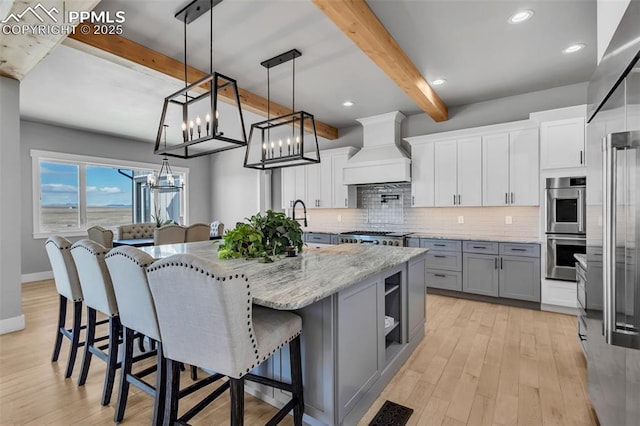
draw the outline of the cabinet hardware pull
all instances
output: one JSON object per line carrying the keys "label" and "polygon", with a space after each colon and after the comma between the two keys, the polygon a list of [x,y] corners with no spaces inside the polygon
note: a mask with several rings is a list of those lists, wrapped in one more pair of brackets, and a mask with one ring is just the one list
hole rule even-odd
{"label": "cabinet hardware pull", "polygon": [[498,259],[496,258],[494,258],[494,269],[498,269]]}
{"label": "cabinet hardware pull", "polygon": [[446,256],[444,255],[435,255],[432,257],[437,258],[446,258]]}
{"label": "cabinet hardware pull", "polygon": [[485,246],[473,246],[474,249],[487,249],[487,247]]}
{"label": "cabinet hardware pull", "polygon": [[503,267],[503,258],[500,258],[500,268],[502,271]]}
{"label": "cabinet hardware pull", "polygon": [[511,251],[516,251],[525,252],[526,250],[527,249],[519,248],[512,248]]}
{"label": "cabinet hardware pull", "polygon": [[583,164],[583,150],[580,150],[580,164]]}
{"label": "cabinet hardware pull", "polygon": [[415,196],[412,196],[412,205],[415,205]]}
{"label": "cabinet hardware pull", "polygon": [[434,244],[434,246],[440,247],[444,247],[447,245],[443,244],[436,244],[438,243]]}
{"label": "cabinet hardware pull", "polygon": [[508,204],[508,194],[509,193],[505,192],[505,204]]}
{"label": "cabinet hardware pull", "polygon": [[345,200],[345,207],[348,207],[348,202],[347,198],[343,199]]}
{"label": "cabinet hardware pull", "polygon": [[462,195],[458,194],[458,205],[461,205],[461,196]]}
{"label": "cabinet hardware pull", "polygon": [[456,205],[456,196],[457,195],[453,194],[453,204]]}
{"label": "cabinet hardware pull", "polygon": [[434,276],[443,278],[447,277],[443,274],[434,274]]}
{"label": "cabinet hardware pull", "polygon": [[514,192],[511,192],[511,204],[514,204]]}

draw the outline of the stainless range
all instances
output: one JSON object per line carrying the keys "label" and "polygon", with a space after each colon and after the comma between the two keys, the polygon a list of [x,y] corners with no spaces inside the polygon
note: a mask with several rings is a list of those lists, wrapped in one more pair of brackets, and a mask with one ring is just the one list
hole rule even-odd
{"label": "stainless range", "polygon": [[351,231],[349,232],[341,233],[338,240],[340,244],[346,243],[359,244],[367,244],[403,247],[406,235],[407,237],[411,233],[401,233],[374,231]]}

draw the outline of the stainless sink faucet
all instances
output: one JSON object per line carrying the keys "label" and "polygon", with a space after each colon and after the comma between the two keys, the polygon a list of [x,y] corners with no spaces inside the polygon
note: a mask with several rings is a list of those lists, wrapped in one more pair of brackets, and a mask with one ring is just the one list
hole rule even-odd
{"label": "stainless sink faucet", "polygon": [[[292,209],[292,219],[295,220],[303,220],[304,226],[304,227],[308,227],[307,220],[307,215],[306,206],[305,204],[302,200],[298,199],[294,201]],[[302,218],[296,218],[295,212],[296,206],[298,203],[302,204],[304,217]]]}

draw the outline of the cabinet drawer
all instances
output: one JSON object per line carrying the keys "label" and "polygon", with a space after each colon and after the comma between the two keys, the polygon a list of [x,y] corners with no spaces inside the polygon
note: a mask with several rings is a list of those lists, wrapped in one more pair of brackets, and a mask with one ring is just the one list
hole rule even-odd
{"label": "cabinet drawer", "polygon": [[454,251],[461,252],[461,241],[457,240],[431,239],[424,239],[424,238],[420,240],[420,248],[427,248],[431,250],[444,251]]}
{"label": "cabinet drawer", "polygon": [[437,288],[458,291],[462,291],[462,272],[448,271],[437,270],[427,269],[427,287]]}
{"label": "cabinet drawer", "polygon": [[441,269],[453,271],[461,271],[462,265],[462,254],[457,252],[428,251],[427,256],[427,268],[436,269]]}
{"label": "cabinet drawer", "polygon": [[308,233],[306,234],[305,235],[305,241],[311,243],[315,243],[332,244],[331,240],[332,234],[316,233]]}
{"label": "cabinet drawer", "polygon": [[463,251],[466,253],[492,254],[498,254],[499,248],[499,243],[495,242],[477,241],[464,241],[463,246]]}
{"label": "cabinet drawer", "polygon": [[510,243],[500,243],[500,254],[516,256],[535,257],[540,257],[540,245],[536,244]]}

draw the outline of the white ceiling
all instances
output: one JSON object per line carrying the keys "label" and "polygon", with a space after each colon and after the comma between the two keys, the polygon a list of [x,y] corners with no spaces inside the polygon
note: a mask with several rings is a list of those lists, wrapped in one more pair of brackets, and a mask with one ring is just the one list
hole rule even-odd
{"label": "white ceiling", "polygon": [[[596,0],[465,1],[453,0],[368,0],[371,8],[428,81],[442,77],[448,83],[434,88],[449,107],[585,81],[590,78],[596,63]],[[298,48],[304,55],[296,61],[296,108],[311,112],[319,120],[339,128],[356,125],[355,118],[397,110],[409,115],[421,112],[402,90],[365,55],[308,0],[225,0],[214,8],[214,70],[235,78],[241,87],[266,97],[266,70],[258,63],[292,48]],[[61,45],[47,57],[21,83],[21,112],[24,117],[150,141],[155,139],[163,98],[179,88],[182,83],[124,67]],[[183,60],[183,26],[173,15],[187,2],[180,0],[102,0],[97,10],[125,11],[124,36],[176,59]],[[187,27],[188,64],[207,72],[209,61],[209,14],[205,15]],[[291,105],[291,67],[289,63],[271,70],[271,99],[286,105]],[[536,12],[531,20],[519,25],[507,24],[508,16],[524,7]],[[562,54],[564,48],[578,42],[586,44],[586,48],[572,55]],[[341,106],[347,98],[356,104],[350,108]]]}

